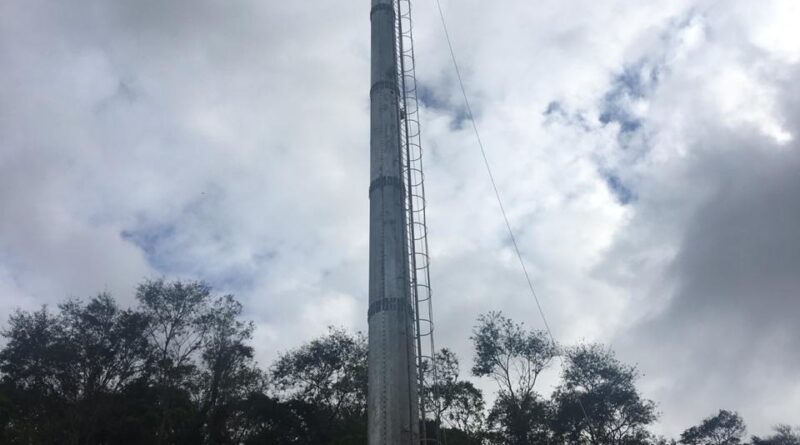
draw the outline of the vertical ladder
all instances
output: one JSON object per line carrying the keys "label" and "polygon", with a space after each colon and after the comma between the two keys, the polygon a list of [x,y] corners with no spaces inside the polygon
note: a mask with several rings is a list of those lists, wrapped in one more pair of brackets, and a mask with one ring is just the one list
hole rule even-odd
{"label": "vertical ladder", "polygon": [[[417,358],[416,368],[421,444],[439,444],[440,409],[432,405],[439,399],[428,394],[436,380],[435,351],[432,297],[430,279],[430,259],[428,246],[425,193],[418,93],[415,70],[415,60],[411,11],[411,0],[395,0],[397,24],[398,89],[400,93],[401,145],[406,211],[407,240],[409,247],[409,265],[410,286],[414,309],[414,323]],[[426,432],[426,423],[428,419],[435,421],[436,432]]]}

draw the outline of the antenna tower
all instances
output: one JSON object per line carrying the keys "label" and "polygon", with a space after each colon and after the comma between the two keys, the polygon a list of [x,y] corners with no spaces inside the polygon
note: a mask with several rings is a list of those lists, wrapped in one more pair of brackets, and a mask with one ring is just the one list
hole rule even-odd
{"label": "antenna tower", "polygon": [[427,435],[425,419],[438,420],[439,413],[426,389],[436,380],[434,358],[433,326],[422,153],[411,14],[411,0],[373,0],[370,16],[372,37],[370,102],[371,106],[370,144],[370,206],[368,402],[368,445],[415,445],[438,442]]}

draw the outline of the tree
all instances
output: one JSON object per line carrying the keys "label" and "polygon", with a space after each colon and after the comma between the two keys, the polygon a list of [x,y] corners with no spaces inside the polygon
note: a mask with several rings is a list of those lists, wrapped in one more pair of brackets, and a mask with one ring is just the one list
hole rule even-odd
{"label": "tree", "polygon": [[704,419],[700,425],[691,427],[682,433],[680,442],[689,445],[735,445],[740,444],[746,429],[744,422],[740,416],[735,412],[724,410],[720,410],[717,415]]}
{"label": "tree", "polygon": [[[482,443],[485,432],[486,421],[484,413],[485,402],[482,391],[474,386],[470,381],[458,381],[453,384],[449,392],[451,401],[448,408],[444,413],[443,419],[449,427],[450,443],[454,445],[460,444],[467,445],[477,445]],[[460,441],[454,440],[457,435],[463,436]]]}
{"label": "tree", "polygon": [[215,300],[208,315],[204,320],[207,324],[206,334],[202,350],[203,369],[200,375],[199,408],[198,423],[206,429],[205,434],[209,444],[239,443],[246,433],[245,421],[239,401],[246,399],[251,395],[263,392],[265,383],[265,376],[255,365],[253,358],[253,348],[246,343],[252,338],[253,326],[252,322],[239,321],[243,307],[230,294]]}
{"label": "tree", "polygon": [[526,331],[522,324],[516,324],[497,311],[478,317],[478,324],[473,330],[472,340],[475,348],[475,364],[472,369],[474,376],[490,376],[500,387],[490,418],[497,427],[504,443],[521,445],[544,440],[548,434],[546,402],[534,390],[538,377],[551,363],[557,352],[556,346],[544,331]]}
{"label": "tree", "polygon": [[187,383],[196,369],[196,362],[209,327],[209,322],[213,315],[209,309],[212,298],[209,285],[201,282],[168,282],[160,280],[149,280],[138,286],[136,297],[140,304],[139,310],[151,320],[150,328],[147,332],[156,361],[157,380],[160,384],[171,385]]}
{"label": "tree", "polygon": [[147,318],[131,310],[121,310],[109,295],[101,294],[86,304],[73,300],[59,306],[59,313],[53,315],[45,308],[33,313],[18,312],[11,316],[8,329],[3,334],[9,342],[0,353],[0,363],[6,395],[14,408],[11,425],[4,430],[7,443],[128,443],[134,436],[120,437],[120,433],[130,429],[130,420],[112,416],[128,404],[126,395],[141,379],[148,362],[148,345],[144,333],[148,325]]}
{"label": "tree", "polygon": [[192,394],[198,390],[198,362],[213,315],[210,311],[211,289],[207,284],[200,282],[167,281],[160,279],[146,281],[138,286],[136,297],[139,302],[139,310],[149,318],[151,322],[147,335],[152,348],[154,368],[154,382],[158,396],[159,424],[153,443],[158,445],[178,441],[198,441],[196,423],[190,419],[197,417],[196,406],[191,399]]}
{"label": "tree", "polygon": [[64,363],[69,362],[65,334],[59,318],[44,307],[38,311],[30,313],[18,311],[11,315],[8,322],[9,326],[2,334],[8,342],[0,353],[0,369],[2,375],[6,423],[3,430],[3,438],[5,442],[14,444],[33,443],[55,444],[67,431],[65,419],[67,411],[66,392],[75,393],[70,388],[75,386],[65,371]]}
{"label": "tree", "polygon": [[526,444],[551,443],[551,431],[550,426],[552,415],[551,403],[536,394],[518,399],[511,398],[508,394],[501,391],[497,395],[495,402],[489,413],[487,422],[492,430],[489,435],[492,444]]}
{"label": "tree", "polygon": [[357,443],[366,441],[367,359],[367,340],[360,334],[352,336],[341,330],[331,328],[327,335],[280,356],[271,369],[272,382],[278,395],[307,426],[307,441],[298,443],[333,444]]}
{"label": "tree", "polygon": [[781,424],[774,427],[775,432],[772,436],[762,439],[757,436],[753,436],[751,440],[752,445],[800,445],[800,428],[798,428],[796,432],[790,425]]}
{"label": "tree", "polygon": [[615,358],[614,354],[598,345],[578,345],[568,350],[562,375],[563,382],[556,390],[553,397],[555,408],[553,429],[558,437],[571,443],[612,444],[644,444],[651,437],[645,428],[656,420],[657,416],[654,402],[642,398],[634,384],[639,375],[635,367],[624,365]]}
{"label": "tree", "polygon": [[472,340],[475,348],[475,364],[472,369],[474,376],[489,376],[495,380],[502,390],[514,399],[522,399],[534,393],[534,387],[539,376],[550,364],[557,353],[556,348],[544,331],[525,331],[523,325],[514,323],[499,312],[492,312],[478,317],[478,324],[473,330]]}
{"label": "tree", "polygon": [[0,443],[16,444],[119,445],[150,443],[189,444],[236,444],[247,441],[255,423],[250,417],[254,401],[265,391],[264,374],[256,367],[250,342],[253,325],[240,320],[242,307],[232,296],[213,297],[208,286],[201,283],[149,281],[139,287],[140,307],[121,310],[110,295],[102,294],[86,302],[71,299],[52,312],[46,308],[33,312],[18,311],[9,318],[8,328],[2,333],[7,342],[0,352]]}
{"label": "tree", "polygon": [[309,436],[307,427],[304,423],[303,418],[297,415],[301,408],[302,403],[290,402],[282,402],[276,398],[260,393],[252,393],[244,400],[240,401],[239,406],[242,410],[246,433],[239,443],[250,445],[275,444],[297,445],[314,443]]}
{"label": "tree", "polygon": [[451,350],[444,348],[434,354],[434,369],[428,369],[430,361],[423,362],[425,369],[425,384],[422,390],[425,401],[426,409],[433,414],[434,419],[427,432],[435,437],[437,428],[444,428],[449,444],[481,444],[481,438],[485,424],[483,393],[470,382],[459,379],[460,367],[458,358]]}

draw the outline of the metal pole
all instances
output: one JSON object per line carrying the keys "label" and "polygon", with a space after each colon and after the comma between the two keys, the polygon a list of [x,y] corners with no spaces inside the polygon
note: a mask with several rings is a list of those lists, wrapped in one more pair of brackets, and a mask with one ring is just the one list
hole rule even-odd
{"label": "metal pole", "polygon": [[395,8],[392,0],[372,0],[371,19],[372,39],[371,86],[370,92],[371,110],[370,147],[371,152],[369,276],[368,433],[369,445],[416,445],[419,439],[412,301],[410,295],[410,284],[400,137],[399,100],[397,55],[395,46],[397,37]]}

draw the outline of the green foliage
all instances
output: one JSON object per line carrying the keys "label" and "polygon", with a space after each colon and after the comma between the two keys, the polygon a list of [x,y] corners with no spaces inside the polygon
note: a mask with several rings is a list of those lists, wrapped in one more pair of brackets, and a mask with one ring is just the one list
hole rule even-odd
{"label": "green foliage", "polygon": [[794,429],[790,425],[781,424],[774,427],[775,433],[771,436],[762,439],[757,436],[753,436],[751,441],[753,445],[800,445],[800,428]]}
{"label": "green foliage", "polygon": [[551,442],[550,424],[552,417],[552,412],[550,404],[540,396],[535,394],[520,398],[513,398],[501,390],[488,416],[488,423],[491,428],[491,443],[497,444],[525,445]]}
{"label": "green foliage", "polygon": [[646,444],[652,439],[645,428],[656,420],[657,416],[654,402],[642,398],[635,386],[635,382],[639,375],[635,367],[625,365],[618,361],[612,352],[606,350],[599,345],[581,345],[567,350],[565,364],[562,376],[563,383],[557,388],[553,396],[554,411],[553,428],[556,436],[573,443],[610,444]]}
{"label": "green foliage", "polygon": [[[0,443],[12,445],[97,445],[172,444],[231,445],[237,444],[338,445],[367,444],[367,341],[362,335],[331,328],[327,334],[279,356],[266,374],[256,366],[252,345],[253,323],[242,320],[242,305],[231,295],[215,296],[204,283],[156,280],[143,282],[137,289],[138,308],[121,309],[110,295],[101,294],[87,301],[69,300],[55,310],[17,311],[9,318],[0,355]],[[561,383],[549,399],[536,392],[536,382],[559,352],[544,332],[526,329],[496,311],[480,317],[471,337],[475,348],[474,375],[492,378],[499,387],[488,413],[483,394],[471,381],[461,380],[459,358],[447,348],[436,352],[434,361],[424,362],[425,384],[421,390],[429,414],[425,424],[430,437],[439,436],[449,445],[632,444],[674,445],[674,441],[653,437],[645,429],[656,420],[655,403],[642,398],[635,385],[639,373],[599,345],[582,345],[565,350]],[[724,410],[682,433],[682,444],[734,445],[741,443],[745,429],[743,420],[735,413]],[[769,438],[752,437],[752,445],[800,445],[799,433],[781,424]]]}
{"label": "green foliage", "polygon": [[0,353],[0,368],[2,372],[4,394],[13,407],[11,426],[4,430],[5,439],[10,443],[84,443],[116,437],[117,431],[125,429],[124,420],[110,416],[125,402],[125,391],[143,378],[143,372],[149,363],[148,348],[144,333],[148,325],[147,318],[133,311],[119,309],[109,295],[102,294],[85,304],[75,301],[70,301],[60,306],[58,313],[52,314],[45,308],[33,313],[17,312],[9,319],[9,327],[3,334],[9,342]]}
{"label": "green foliage", "polygon": [[160,280],[144,282],[138,289],[139,309],[120,309],[111,296],[102,294],[84,303],[75,299],[64,303],[53,313],[46,308],[33,312],[15,312],[3,334],[8,342],[0,353],[0,435],[4,444],[78,444],[205,443],[214,444],[233,443],[237,434],[246,429],[239,400],[262,386],[263,376],[252,361],[252,348],[246,344],[251,339],[252,325],[239,321],[241,306],[232,297],[212,298],[209,287],[201,283],[166,282]]}
{"label": "green foliage", "polygon": [[495,403],[489,415],[489,424],[493,426],[495,439],[505,444],[522,445],[547,440],[549,411],[547,405],[534,390],[538,378],[549,365],[557,354],[557,348],[545,332],[536,330],[526,331],[522,324],[517,324],[499,312],[493,312],[478,317],[478,323],[473,330],[472,340],[475,348],[475,364],[472,369],[474,376],[489,376],[500,386]]}
{"label": "green foliage", "polygon": [[689,428],[681,434],[680,442],[684,444],[693,445],[735,445],[740,444],[746,430],[745,425],[741,417],[735,412],[724,410],[720,410],[718,414],[704,419],[700,425]]}
{"label": "green foliage", "polygon": [[522,325],[515,323],[498,312],[492,312],[485,315],[481,315],[471,337],[475,348],[475,364],[472,369],[474,376],[491,376],[510,397],[521,399],[530,396],[533,392],[536,381],[541,372],[548,367],[557,353],[556,347],[550,340],[544,331],[526,331]]}
{"label": "green foliage", "polygon": [[460,431],[464,437],[464,443],[479,444],[484,434],[486,422],[484,410],[485,404],[482,391],[474,386],[473,382],[463,381],[458,381],[451,384],[446,390],[447,406],[443,413],[442,420],[452,431]]}
{"label": "green foliage", "polygon": [[307,428],[307,441],[297,443],[360,443],[366,441],[367,359],[367,340],[361,335],[352,336],[341,330],[331,328],[327,335],[280,356],[271,369],[272,383],[275,389],[292,413],[300,419]]}
{"label": "green foliage", "polygon": [[459,379],[460,367],[457,356],[450,350],[446,348],[436,352],[434,361],[435,367],[431,368],[429,362],[425,362],[426,385],[422,390],[424,395],[427,411],[432,413],[433,417],[427,428],[428,435],[435,437],[437,428],[445,428],[439,435],[447,435],[449,443],[472,444],[480,444],[484,434],[485,424],[485,404],[482,391],[475,387],[472,382],[464,381]]}
{"label": "green foliage", "polygon": [[367,372],[367,340],[361,335],[352,336],[341,330],[331,328],[326,336],[313,340],[297,349],[281,355],[272,368],[273,385],[289,398],[322,405],[354,413],[362,413],[366,410]]}
{"label": "green foliage", "polygon": [[213,315],[211,306],[212,298],[209,285],[198,282],[166,282],[162,280],[145,281],[138,287],[136,297],[140,304],[140,310],[150,321],[147,334],[152,348],[157,384],[166,386],[191,385],[197,369],[197,360],[209,329]]}

